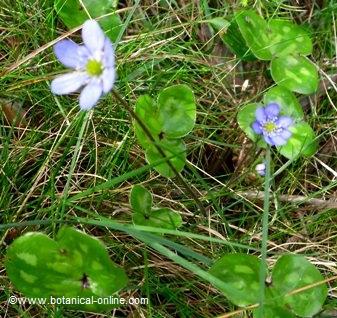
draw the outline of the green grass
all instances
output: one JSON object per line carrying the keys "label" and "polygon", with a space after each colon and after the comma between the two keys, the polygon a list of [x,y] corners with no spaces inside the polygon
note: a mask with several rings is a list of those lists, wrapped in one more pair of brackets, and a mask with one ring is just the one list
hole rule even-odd
{"label": "green grass", "polygon": [[[115,88],[132,108],[138,96],[145,93],[156,97],[159,91],[172,84],[185,83],[193,89],[197,99],[197,125],[186,139],[189,161],[181,175],[202,203],[205,212],[201,212],[192,197],[176,179],[169,180],[159,176],[146,162],[143,150],[137,143],[128,111],[112,94],[108,94],[86,118],[80,113],[76,96],[53,96],[49,88],[50,79],[64,70],[52,53],[51,42],[67,31],[48,0],[20,1],[1,0],[0,14],[0,101],[2,108],[0,115],[0,230],[1,249],[0,264],[0,317],[216,317],[237,309],[203,276],[210,263],[226,252],[249,252],[260,256],[263,200],[254,199],[254,192],[263,190],[263,181],[254,174],[254,166],[263,155],[246,137],[236,123],[237,109],[249,101],[259,101],[263,93],[272,83],[265,64],[258,62],[240,62],[230,53],[216,34],[212,34],[204,22],[211,16],[231,17],[242,1],[143,1],[131,10],[133,1],[120,1],[122,21],[129,21],[117,48],[118,81]],[[3,263],[6,248],[14,238],[27,231],[40,230],[53,236],[61,225],[60,221],[69,222],[104,241],[113,260],[125,268],[130,281],[122,296],[149,297],[149,305],[123,307],[107,315],[97,315],[41,306],[7,306],[6,299],[16,291],[7,278]],[[336,273],[337,250],[336,210],[310,204],[306,198],[334,200],[337,184],[333,174],[321,162],[336,171],[336,89],[332,87],[304,100],[306,118],[319,137],[320,149],[314,157],[295,161],[278,174],[272,182],[268,249],[267,260],[271,266],[279,256],[288,252],[306,255],[328,278]],[[276,15],[293,18],[297,23],[305,24],[313,32],[314,48],[312,59],[321,70],[321,79],[336,73],[336,35],[332,26],[336,24],[337,6],[333,0],[326,0],[322,8],[319,1],[303,1],[307,6],[299,7],[296,1],[273,1],[249,1],[266,16]],[[184,223],[180,231],[169,231],[156,242],[146,229],[131,227],[131,210],[128,199],[131,187],[139,182],[152,191],[156,205],[167,206],[181,213]],[[273,151],[274,171],[286,166],[288,161]],[[336,308],[334,281],[324,308]],[[280,200],[281,195],[295,195],[304,198],[301,204],[287,200]],[[22,122],[14,122],[7,115],[12,106]],[[244,80],[249,80],[249,87],[243,92],[241,88]],[[70,37],[79,43],[80,37],[77,31]],[[250,317],[248,311],[240,317]]]}

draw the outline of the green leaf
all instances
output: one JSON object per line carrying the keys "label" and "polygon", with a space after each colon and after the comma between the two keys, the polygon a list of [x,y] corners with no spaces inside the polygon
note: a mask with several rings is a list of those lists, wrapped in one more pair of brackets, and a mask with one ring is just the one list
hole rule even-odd
{"label": "green leaf", "polygon": [[241,306],[246,306],[257,303],[259,300],[259,277],[260,263],[259,259],[255,256],[237,253],[238,254],[226,254],[216,261],[209,271],[212,275],[223,281],[228,287],[226,290],[222,290],[227,298],[236,305]]}
{"label": "green leaf", "polygon": [[289,56],[280,57],[272,60],[271,65],[271,74],[275,82],[279,85],[288,88],[289,90],[297,92],[303,94],[310,94],[314,93],[317,89],[318,85],[318,73],[314,64],[306,58],[301,56],[287,55]]}
{"label": "green leaf", "polygon": [[252,51],[256,57],[262,60],[272,60],[272,54],[270,49],[271,41],[268,30],[268,23],[253,10],[245,10],[237,13],[235,17],[240,30],[248,46]]}
{"label": "green leaf", "polygon": [[300,288],[325,280],[318,269],[302,256],[298,255],[284,255],[278,260],[273,269],[272,274],[272,284],[275,294],[282,296],[284,304],[296,314],[302,317],[311,317],[320,311],[326,299],[328,290],[326,284],[319,285],[292,295],[286,295]]}
{"label": "green leaf", "polygon": [[268,90],[264,97],[264,104],[266,105],[270,103],[275,102],[281,106],[280,114],[285,115],[292,117],[294,119],[303,119],[303,115],[304,116],[302,107],[298,101],[295,95],[290,91],[288,89],[281,86],[277,86]]}
{"label": "green leaf", "polygon": [[288,128],[292,133],[291,137],[285,145],[278,148],[281,154],[289,159],[294,159],[301,155],[308,157],[313,155],[317,151],[318,147],[317,142],[315,139],[315,134],[310,125],[304,122],[300,122]]}
{"label": "green leaf", "polygon": [[304,28],[289,21],[277,19],[273,19],[268,23],[268,27],[271,32],[272,36],[272,43],[270,49],[274,56],[286,56],[290,54],[297,53],[304,55],[308,55],[312,53],[312,42],[308,34]]}
{"label": "green leaf", "polygon": [[169,229],[176,229],[182,225],[182,219],[180,214],[168,208],[158,208],[156,209],[152,209],[150,214],[134,213],[133,216],[133,221],[135,225],[149,226],[158,228]]}
{"label": "green leaf", "polygon": [[151,212],[152,202],[152,196],[150,192],[143,187],[139,185],[134,185],[131,191],[130,198],[130,202],[134,212],[144,214],[148,214]]}
{"label": "green leaf", "polygon": [[[178,140],[172,139],[173,140],[167,139],[163,139],[158,143],[171,163],[179,173],[182,170],[185,164],[186,158],[186,147],[182,140],[176,139]],[[162,156],[158,151],[155,145],[151,145],[146,152],[146,158],[149,163],[154,165],[154,169],[162,175],[162,176],[170,178],[176,175],[167,162],[162,162],[158,164],[157,162],[164,158]]]}
{"label": "green leaf", "polygon": [[256,57],[252,53],[246,44],[246,43],[235,20],[231,22],[219,17],[209,20],[208,20],[208,21],[215,30],[215,31],[219,32],[219,35],[223,41],[238,58],[245,61],[249,61],[256,60]]}
{"label": "green leaf", "polygon": [[287,308],[282,308],[285,306],[284,305],[280,299],[280,296],[274,294],[273,288],[269,287],[265,287],[265,295],[264,312],[262,317],[261,316],[261,309],[259,306],[258,308],[253,310],[253,318],[295,318],[295,314],[294,316]]}
{"label": "green leaf", "polygon": [[[16,239],[9,247],[7,251],[5,262],[6,271],[9,278],[16,288],[25,295],[29,297],[48,297],[51,293],[49,284],[54,282],[49,277],[50,273],[54,275],[55,278],[61,279],[62,274],[55,271],[48,266],[49,262],[54,259],[58,253],[58,244],[53,240],[44,234],[36,232],[29,232]],[[62,258],[61,252],[58,257]]]}
{"label": "green leaf", "polygon": [[[159,140],[159,136],[161,135],[163,125],[162,121],[158,119],[157,111],[157,107],[155,103],[151,97],[147,95],[141,95],[137,100],[135,108],[135,112],[138,116],[142,122],[148,129],[151,134],[155,140]],[[134,120],[135,133],[137,137],[138,141],[142,147],[146,149],[152,145],[152,143],[139,124]]]}
{"label": "green leaf", "polygon": [[193,91],[186,85],[175,85],[165,89],[159,94],[158,101],[158,109],[159,121],[163,124],[162,131],[165,135],[164,136],[168,138],[179,138],[188,134],[193,128],[195,124],[196,114],[196,106]]}
{"label": "green leaf", "polygon": [[[45,298],[54,297],[92,297],[96,299],[100,297],[109,297],[125,286],[127,282],[127,277],[122,269],[112,262],[103,244],[98,240],[84,233],[68,227],[64,227],[58,232],[56,241],[41,233],[35,232],[28,233],[15,240],[8,249],[5,261],[6,270],[9,278],[18,290],[28,297],[41,297]],[[79,305],[68,305],[72,308],[94,311],[99,311],[116,307],[116,305],[101,305],[95,303]]]}
{"label": "green leaf", "polygon": [[[55,0],[54,5],[57,13],[65,25],[70,29],[77,27],[83,24],[86,20],[90,19],[90,17],[94,19],[109,14],[109,15],[102,18],[98,21],[102,28],[110,39],[115,42],[122,28],[122,22],[117,14],[112,14],[115,10],[113,7],[115,1],[107,0],[81,0],[83,1],[75,0]],[[81,1],[84,5],[82,7]],[[88,11],[89,17],[86,11]]]}
{"label": "green leaf", "polygon": [[[277,306],[274,303],[274,306],[265,306],[264,309],[264,313],[263,318],[297,318],[292,313],[285,309]],[[255,309],[253,312],[253,317],[256,318],[261,318],[261,317],[258,313],[258,309]]]}
{"label": "green leaf", "polygon": [[252,124],[256,119],[255,112],[257,108],[262,106],[255,103],[251,103],[246,105],[238,111],[237,119],[239,126],[246,134],[252,141],[257,142],[257,144],[261,147],[266,147],[266,143],[265,142],[261,137],[261,136],[256,134],[252,128]]}
{"label": "green leaf", "polygon": [[247,135],[250,139],[256,142],[258,139],[258,135],[256,134],[252,128],[252,125],[256,118],[255,114],[256,110],[259,106],[257,103],[251,103],[244,106],[244,107],[240,109],[237,116],[237,120],[240,127]]}

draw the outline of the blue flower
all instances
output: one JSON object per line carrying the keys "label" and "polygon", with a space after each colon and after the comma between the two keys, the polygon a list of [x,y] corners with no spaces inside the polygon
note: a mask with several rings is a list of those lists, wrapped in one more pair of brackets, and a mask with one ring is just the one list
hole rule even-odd
{"label": "blue flower", "polygon": [[255,168],[256,172],[261,176],[265,176],[266,164],[264,163],[259,163],[261,164],[257,164]]}
{"label": "blue flower", "polygon": [[256,121],[252,125],[253,130],[258,134],[263,136],[264,140],[271,145],[280,146],[286,144],[288,140],[292,134],[288,129],[293,123],[293,119],[289,117],[279,115],[280,111],[280,106],[276,103],[271,103],[264,107],[257,108],[255,113]]}
{"label": "blue flower", "polygon": [[57,43],[54,47],[54,52],[59,61],[65,66],[74,70],[74,71],[58,77],[53,80],[51,84],[51,89],[54,94],[61,95],[72,93],[77,91],[82,88],[79,99],[80,108],[83,110],[89,110],[94,107],[97,102],[102,95],[108,93],[112,88],[116,78],[115,65],[114,49],[111,42],[105,35],[98,23],[94,20],[88,20],[83,25],[82,31],[83,45],[79,45],[70,40],[65,39]]}

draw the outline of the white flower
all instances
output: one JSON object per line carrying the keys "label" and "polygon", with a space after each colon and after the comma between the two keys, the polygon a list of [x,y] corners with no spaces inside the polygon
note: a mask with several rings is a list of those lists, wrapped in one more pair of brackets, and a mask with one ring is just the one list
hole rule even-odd
{"label": "white flower", "polygon": [[98,23],[94,20],[88,20],[83,25],[82,31],[83,45],[79,45],[70,40],[65,39],[57,43],[54,47],[54,51],[56,56],[61,63],[67,67],[74,69],[74,71],[58,77],[53,80],[51,84],[51,89],[54,94],[61,95],[72,93],[77,91],[82,88],[79,99],[80,108],[83,110],[89,110],[94,107],[97,102],[102,95],[108,93],[112,88],[116,78],[115,65],[114,49],[110,40],[105,35]]}

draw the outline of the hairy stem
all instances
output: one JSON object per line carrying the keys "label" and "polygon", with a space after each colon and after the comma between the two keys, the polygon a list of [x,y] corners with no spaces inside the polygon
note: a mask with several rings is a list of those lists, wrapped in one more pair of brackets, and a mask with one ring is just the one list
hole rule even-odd
{"label": "hairy stem", "polygon": [[260,287],[260,291],[259,300],[260,306],[258,310],[259,311],[258,318],[264,318],[265,289],[265,285],[267,270],[266,260],[267,258],[267,252],[268,230],[268,222],[270,199],[270,192],[271,170],[271,151],[269,146],[266,152],[266,157],[265,161],[266,167],[265,171],[264,196],[264,201],[262,221],[262,235],[261,256],[260,271],[259,275]]}

